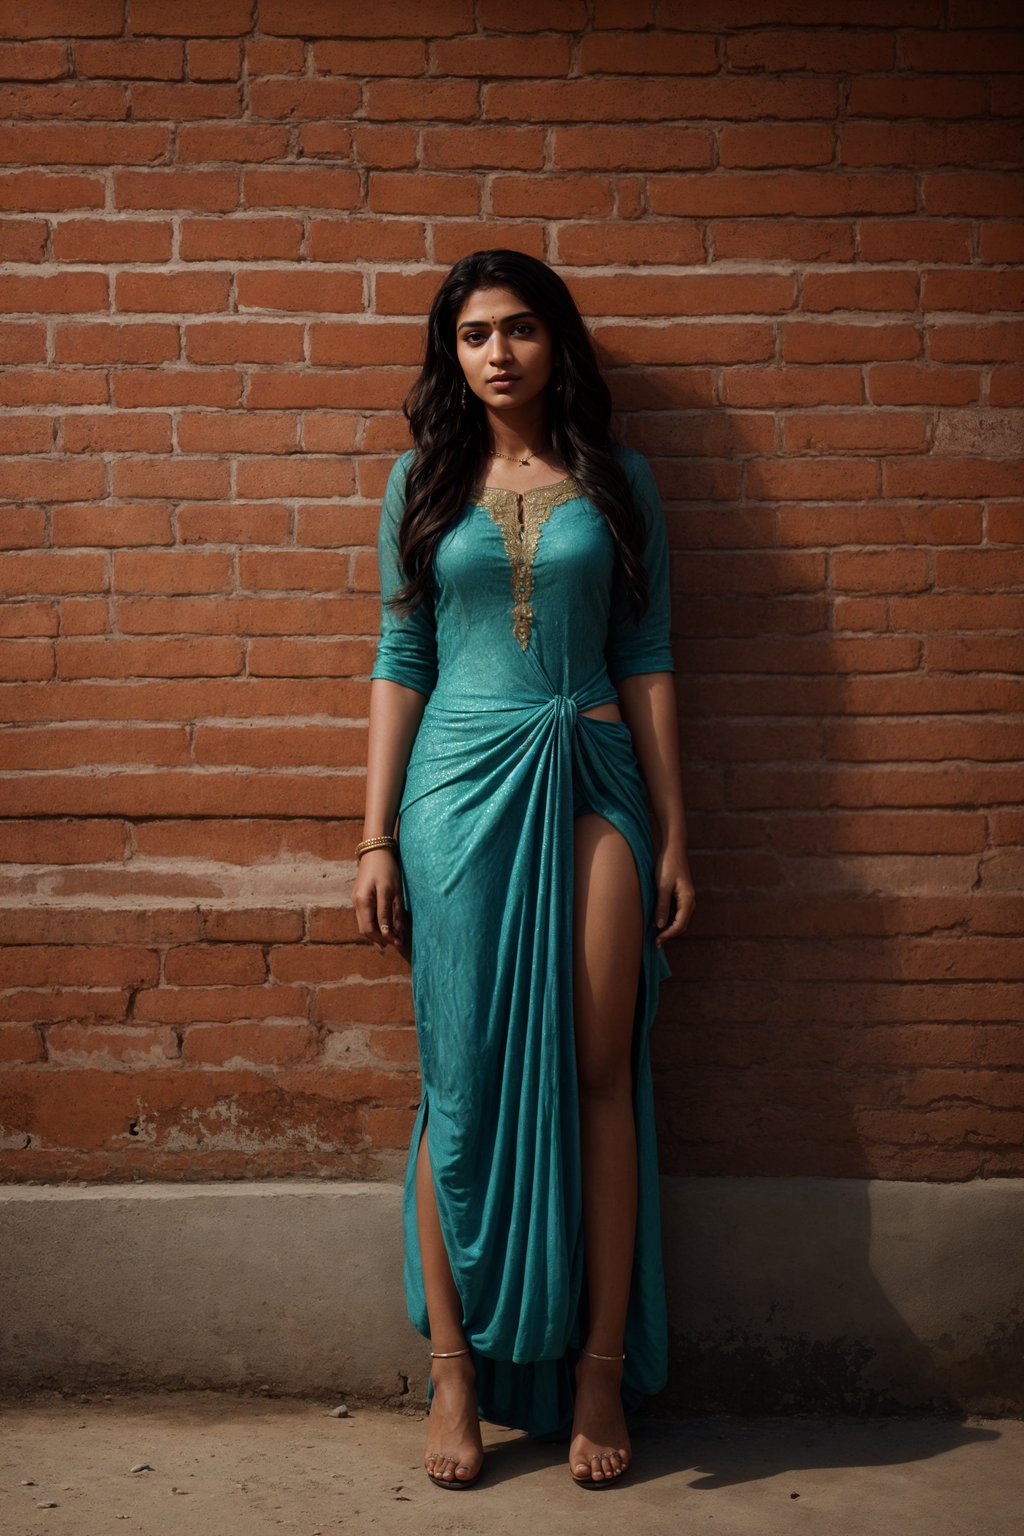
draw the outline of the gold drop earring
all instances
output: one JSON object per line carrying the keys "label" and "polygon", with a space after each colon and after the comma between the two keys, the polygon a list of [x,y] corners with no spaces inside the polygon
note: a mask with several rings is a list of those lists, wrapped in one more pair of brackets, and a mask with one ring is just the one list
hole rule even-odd
{"label": "gold drop earring", "polygon": [[460,408],[465,411],[466,403],[466,386],[464,381],[461,387]]}

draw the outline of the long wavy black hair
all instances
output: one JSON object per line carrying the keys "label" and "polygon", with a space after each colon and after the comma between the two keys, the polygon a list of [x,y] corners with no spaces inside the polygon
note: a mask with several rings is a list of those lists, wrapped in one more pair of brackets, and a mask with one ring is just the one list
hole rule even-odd
{"label": "long wavy black hair", "polygon": [[611,396],[595,357],[590,337],[567,285],[545,262],[518,251],[500,248],[477,251],[459,260],[444,279],[430,308],[423,368],[402,405],[416,449],[406,477],[405,508],[398,535],[398,554],[407,581],[391,598],[394,608],[408,613],[429,594],[434,556],[440,539],[464,508],[492,449],[483,402],[467,387],[462,405],[465,378],[456,350],[456,320],[470,296],[479,289],[499,287],[511,290],[547,327],[552,337],[553,367],[545,392],[546,423],[553,446],[580,487],[602,513],[614,541],[632,611],[639,621],[650,600],[642,557],[644,523],[625,474],[614,455]]}

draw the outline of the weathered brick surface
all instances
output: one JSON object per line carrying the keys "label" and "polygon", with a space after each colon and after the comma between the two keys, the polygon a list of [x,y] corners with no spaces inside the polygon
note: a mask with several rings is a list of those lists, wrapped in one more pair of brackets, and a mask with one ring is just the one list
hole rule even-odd
{"label": "weathered brick surface", "polygon": [[1,7],[0,578],[0,871],[0,1175],[9,1179],[397,1175],[420,1092],[407,968],[359,943],[349,902],[377,618],[375,515],[389,462],[408,443],[399,407],[417,368],[425,310],[447,265],[476,246],[510,243],[562,270],[591,324],[628,439],[650,457],[665,497],[671,539],[677,681],[698,912],[673,961],[653,1042],[664,1169],[678,1173],[949,1179],[1024,1173],[1020,627],[1024,606],[1021,36],[1015,9],[925,0],[564,3],[449,0],[356,7],[316,0],[90,1]]}

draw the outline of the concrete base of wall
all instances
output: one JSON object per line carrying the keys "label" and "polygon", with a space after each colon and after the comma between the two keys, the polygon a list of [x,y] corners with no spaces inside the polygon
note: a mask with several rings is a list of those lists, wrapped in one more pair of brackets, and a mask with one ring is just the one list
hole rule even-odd
{"label": "concrete base of wall", "polygon": [[[205,1185],[8,1186],[0,1190],[0,1381],[8,1390],[32,1386],[203,1386],[338,1395],[408,1403],[425,1399],[429,1347],[406,1319],[401,1281],[400,1189],[398,1185],[275,1181]],[[668,1178],[663,1183],[664,1240],[673,1352],[669,1386],[651,1406],[662,1412],[880,1412],[923,1409],[1005,1416],[1024,1412],[1024,1181],[997,1180],[950,1184],[818,1179]]]}

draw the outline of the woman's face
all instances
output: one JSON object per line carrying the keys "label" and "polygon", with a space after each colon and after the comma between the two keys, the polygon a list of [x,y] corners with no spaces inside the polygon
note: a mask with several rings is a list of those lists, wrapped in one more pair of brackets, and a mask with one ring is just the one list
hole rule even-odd
{"label": "woman's face", "polygon": [[553,364],[552,335],[543,321],[529,310],[528,304],[514,291],[504,288],[481,288],[472,293],[456,317],[457,355],[469,387],[490,409],[499,412],[521,407],[542,392],[550,377]]}

